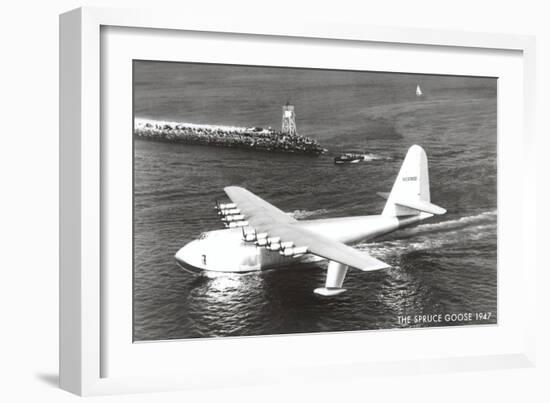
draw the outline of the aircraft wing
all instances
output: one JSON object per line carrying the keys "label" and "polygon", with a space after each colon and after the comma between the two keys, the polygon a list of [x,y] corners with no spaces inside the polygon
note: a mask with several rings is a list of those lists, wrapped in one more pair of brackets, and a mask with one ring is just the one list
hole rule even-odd
{"label": "aircraft wing", "polygon": [[225,192],[232,202],[236,204],[250,225],[258,231],[265,231],[269,225],[284,223],[297,222],[294,218],[247,190],[236,186],[224,187]]}
{"label": "aircraft wing", "polygon": [[300,226],[299,222],[282,211],[245,189],[231,186],[224,189],[232,202],[236,204],[246,220],[258,232],[266,232],[270,238],[280,238],[280,242],[292,242],[295,247],[307,247],[307,252],[334,261],[365,271],[377,270],[389,267],[387,264],[353,248],[307,229]]}
{"label": "aircraft wing", "polygon": [[298,223],[278,226],[266,231],[271,235],[277,236],[284,240],[292,241],[297,246],[307,246],[308,252],[327,259],[338,262],[363,271],[369,271],[382,269],[390,267],[390,266],[364,252],[359,251],[351,247],[322,235],[317,234],[310,230],[300,227]]}

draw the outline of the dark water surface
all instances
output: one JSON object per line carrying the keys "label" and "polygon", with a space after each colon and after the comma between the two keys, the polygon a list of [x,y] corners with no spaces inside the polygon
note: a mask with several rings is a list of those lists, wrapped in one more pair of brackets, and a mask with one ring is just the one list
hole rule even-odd
{"label": "dark water surface", "polygon": [[[401,315],[471,312],[491,312],[491,317],[484,321],[443,323],[449,325],[497,323],[496,209],[496,79],[218,66],[166,63],[135,62],[135,117],[140,118],[245,126],[280,127],[281,107],[288,99],[296,106],[298,132],[318,139],[323,146],[336,153],[343,149],[370,150],[383,159],[349,166],[334,166],[331,155],[314,157],[135,140],[134,239],[134,337],[136,341],[221,336],[233,336],[425,326],[421,324],[403,325],[396,319]],[[367,273],[350,269],[343,286],[349,291],[335,298],[324,298],[314,294],[312,290],[325,284],[326,262],[314,267],[245,274],[229,274],[196,277],[178,268],[173,257],[176,251],[204,231],[222,228],[213,208],[214,199],[224,199],[223,186],[242,185],[278,207],[305,219],[381,213],[385,201],[375,194],[390,190],[405,153],[412,144],[420,144],[428,153],[432,201],[448,209],[448,214],[356,246],[393,266],[388,270]],[[425,96],[415,97],[416,84],[420,84]]]}

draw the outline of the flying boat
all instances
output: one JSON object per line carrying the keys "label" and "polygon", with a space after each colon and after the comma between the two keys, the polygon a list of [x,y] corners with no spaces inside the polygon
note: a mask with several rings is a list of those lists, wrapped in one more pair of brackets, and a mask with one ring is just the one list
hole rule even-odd
{"label": "flying boat", "polygon": [[389,265],[366,252],[357,250],[351,245],[378,237],[406,226],[446,213],[445,209],[431,202],[430,193],[427,155],[421,146],[413,145],[408,151],[390,193],[377,193],[387,201],[381,214],[360,216],[298,220],[246,189],[238,186],[230,186],[223,189],[232,202],[228,203],[216,203],[215,208],[226,228],[202,233],[199,238],[182,247],[175,255],[176,262],[184,269],[193,273],[210,272],[247,272],[292,267],[296,264],[316,262],[326,259],[328,263],[325,285],[315,289],[314,293],[327,297],[339,295],[347,290],[342,286],[349,268],[365,271],[385,270]]}

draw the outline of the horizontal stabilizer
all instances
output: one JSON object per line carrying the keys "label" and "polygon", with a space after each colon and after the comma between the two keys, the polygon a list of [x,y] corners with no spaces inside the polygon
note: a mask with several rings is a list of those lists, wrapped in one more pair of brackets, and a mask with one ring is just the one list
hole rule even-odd
{"label": "horizontal stabilizer", "polygon": [[440,215],[446,213],[446,209],[429,202],[420,200],[415,200],[411,201],[407,200],[393,200],[393,203],[400,206],[432,214]]}

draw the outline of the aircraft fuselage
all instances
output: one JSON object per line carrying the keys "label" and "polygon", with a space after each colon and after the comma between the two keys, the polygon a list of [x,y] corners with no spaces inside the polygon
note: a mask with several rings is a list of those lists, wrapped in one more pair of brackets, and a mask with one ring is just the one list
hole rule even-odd
{"label": "aircraft fuselage", "polygon": [[[312,263],[323,259],[317,256],[308,254],[298,257],[289,257],[283,256],[277,251],[271,251],[264,247],[258,246],[253,242],[244,242],[242,228],[232,228],[211,231],[201,234],[200,238],[187,244],[176,253],[175,258],[179,265],[185,270],[197,273],[202,271],[223,272],[248,272],[286,267],[298,264]],[[297,221],[288,225],[298,226],[337,241],[347,244],[352,244],[362,241],[369,240],[423,220],[433,216],[428,213],[421,213],[416,215],[396,217],[394,216],[376,215]]]}

